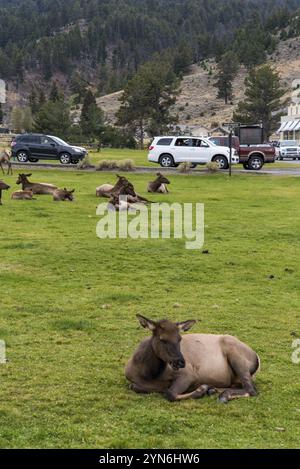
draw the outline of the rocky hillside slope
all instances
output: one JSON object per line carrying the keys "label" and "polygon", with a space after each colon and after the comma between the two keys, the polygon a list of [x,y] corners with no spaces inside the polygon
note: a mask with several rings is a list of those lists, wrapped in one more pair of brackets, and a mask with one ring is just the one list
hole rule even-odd
{"label": "rocky hillside slope", "polygon": [[[179,116],[179,124],[191,126],[196,126],[201,125],[210,128],[223,123],[231,121],[233,111],[238,102],[244,97],[244,81],[247,73],[245,69],[241,68],[235,79],[233,87],[234,91],[234,98],[232,104],[225,105],[223,100],[216,99],[216,89],[213,85],[216,66],[214,62],[207,62],[205,69],[196,65],[192,66],[190,73],[183,78],[181,85],[181,91],[176,104],[175,111]],[[292,87],[292,83],[294,79],[300,78],[300,37],[282,42],[274,55],[269,58],[269,62],[280,72],[283,83],[286,87],[289,94]],[[115,122],[115,114],[120,105],[119,101],[122,91],[104,96],[97,99],[98,105],[104,110],[108,122]]]}

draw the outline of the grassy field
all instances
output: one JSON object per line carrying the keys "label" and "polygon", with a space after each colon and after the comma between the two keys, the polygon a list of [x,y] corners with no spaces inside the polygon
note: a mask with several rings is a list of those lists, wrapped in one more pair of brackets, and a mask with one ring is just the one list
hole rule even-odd
{"label": "grassy field", "polygon": [[[154,201],[205,202],[207,256],[200,251],[186,251],[184,240],[99,240],[94,232],[97,224],[95,186],[114,180],[113,174],[48,171],[35,171],[33,179],[77,189],[74,204],[54,203],[48,195],[31,202],[11,201],[5,192],[1,208],[0,257],[0,338],[6,342],[8,363],[0,365],[1,394],[0,401],[0,447],[159,448],[252,448],[299,447],[300,441],[300,367],[291,362],[292,340],[300,336],[299,321],[300,190],[299,179],[261,176],[238,175],[229,180],[227,175],[171,177],[170,195],[149,197]],[[139,327],[135,317],[137,312],[155,319],[166,317],[176,320],[199,319],[194,332],[234,334],[251,345],[261,356],[262,370],[257,379],[260,397],[234,401],[227,405],[218,404],[215,397],[170,404],[161,395],[139,396],[129,391],[123,371],[126,362],[146,332]],[[142,195],[150,175],[129,175]],[[16,176],[4,178],[15,189]]]}

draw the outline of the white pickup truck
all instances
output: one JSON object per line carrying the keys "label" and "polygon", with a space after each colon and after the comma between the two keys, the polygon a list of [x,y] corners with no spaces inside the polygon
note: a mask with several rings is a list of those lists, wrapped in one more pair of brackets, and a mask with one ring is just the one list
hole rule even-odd
{"label": "white pickup truck", "polygon": [[276,149],[276,153],[277,159],[282,160],[285,158],[290,158],[295,160],[300,159],[300,146],[297,141],[291,140],[282,140],[284,141],[280,141]]}
{"label": "white pickup truck", "polygon": [[[221,169],[227,169],[229,165],[230,151],[228,147],[218,146],[204,137],[171,136],[155,137],[149,148],[148,161],[157,163],[164,167],[178,166],[181,162],[189,162],[194,166],[201,164],[205,164],[209,162],[214,161],[218,163]],[[239,156],[237,150],[232,150],[232,163],[235,164],[239,163]]]}

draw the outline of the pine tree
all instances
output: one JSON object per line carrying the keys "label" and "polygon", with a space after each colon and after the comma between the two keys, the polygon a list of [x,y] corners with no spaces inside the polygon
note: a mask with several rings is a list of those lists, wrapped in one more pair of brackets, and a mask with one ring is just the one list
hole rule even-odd
{"label": "pine tree", "polygon": [[66,138],[70,131],[71,127],[70,109],[67,104],[62,101],[55,101],[57,102],[48,101],[40,107],[40,109],[35,116],[34,123],[34,130],[40,133],[46,133],[55,135],[64,138]]}
{"label": "pine tree", "polygon": [[128,83],[121,98],[121,106],[117,116],[119,125],[127,127],[137,134],[140,141],[140,147],[143,148],[144,144],[144,139],[146,131],[151,135],[162,133],[167,129],[169,125],[176,122],[176,116],[171,115],[170,110],[171,106],[175,103],[178,90],[179,83],[173,71],[173,66],[172,62],[168,62],[163,58],[157,58],[140,67],[137,73]]}
{"label": "pine tree", "polygon": [[217,98],[223,98],[226,104],[232,99],[233,95],[232,88],[232,84],[239,67],[238,60],[236,56],[233,52],[229,51],[223,55],[217,67],[216,81],[214,85],[218,90]]}
{"label": "pine tree", "polygon": [[60,89],[56,81],[55,80],[52,84],[49,95],[49,100],[53,102],[59,101],[63,101],[64,100],[64,96],[62,91]]}
{"label": "pine tree", "polygon": [[88,90],[85,96],[82,108],[80,122],[83,134],[88,137],[99,137],[103,129],[104,123],[104,116],[103,112],[97,105],[95,97],[91,90]]}
{"label": "pine tree", "polygon": [[281,116],[283,107],[287,104],[287,100],[283,100],[286,90],[281,86],[280,79],[280,75],[270,65],[264,65],[250,71],[248,76],[245,80],[245,100],[239,104],[234,116],[234,121],[244,124],[262,123],[264,128],[266,140],[277,127]]}

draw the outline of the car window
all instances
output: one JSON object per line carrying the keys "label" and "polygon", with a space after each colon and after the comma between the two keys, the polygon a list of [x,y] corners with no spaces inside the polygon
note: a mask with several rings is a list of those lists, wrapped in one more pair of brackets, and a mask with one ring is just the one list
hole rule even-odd
{"label": "car window", "polygon": [[20,141],[26,143],[30,143],[39,144],[40,142],[40,137],[38,136],[28,135],[20,138]]}
{"label": "car window", "polygon": [[157,143],[157,145],[163,146],[167,146],[171,145],[171,144],[173,140],[172,138],[164,138],[160,139]]}
{"label": "car window", "polygon": [[192,139],[192,145],[195,147],[206,147],[206,148],[210,146],[206,142],[201,139]]}
{"label": "car window", "polygon": [[176,140],[175,146],[182,146],[186,147],[193,146],[193,139],[189,138],[180,138]]}
{"label": "car window", "polygon": [[220,146],[221,144],[221,143],[220,139],[216,138],[210,138],[210,141],[216,145]]}
{"label": "car window", "polygon": [[44,136],[42,137],[41,138],[41,143],[45,145],[50,144],[55,142],[50,138],[48,136]]}

